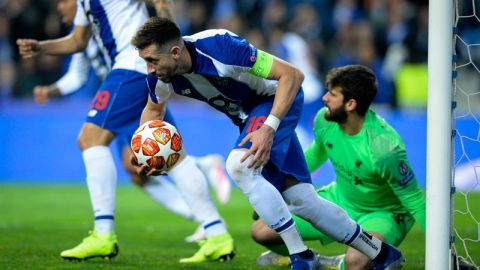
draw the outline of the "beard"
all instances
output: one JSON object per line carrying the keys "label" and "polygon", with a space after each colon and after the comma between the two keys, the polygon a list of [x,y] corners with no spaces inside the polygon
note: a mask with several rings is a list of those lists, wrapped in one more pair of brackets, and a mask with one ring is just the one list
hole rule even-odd
{"label": "beard", "polygon": [[327,121],[332,121],[341,124],[346,122],[347,118],[347,114],[344,109],[344,106],[341,107],[334,110],[328,108],[328,111],[324,116]]}

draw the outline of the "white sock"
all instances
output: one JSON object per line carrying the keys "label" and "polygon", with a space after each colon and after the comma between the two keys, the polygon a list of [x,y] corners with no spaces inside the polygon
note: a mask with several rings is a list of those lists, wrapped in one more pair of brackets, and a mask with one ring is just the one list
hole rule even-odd
{"label": "white sock", "polygon": [[116,191],[117,173],[113,158],[109,147],[105,146],[93,146],[83,151],[82,153],[87,175],[86,179],[95,218],[94,230],[99,233],[110,233],[114,231],[115,192]]}
{"label": "white sock", "polygon": [[211,199],[209,194],[207,181],[204,175],[197,166],[194,160],[188,155],[181,163],[169,171],[169,175],[175,183],[183,197],[191,209],[195,217],[204,228],[208,237],[210,237],[224,233],[227,231],[215,206]]}
{"label": "white sock", "polygon": [[229,173],[232,178],[247,197],[250,203],[262,220],[271,228],[280,234],[285,243],[290,254],[298,253],[306,250],[307,248],[304,244],[296,228],[293,220],[286,204],[278,190],[261,175],[259,171],[247,167],[253,157],[250,157],[242,163],[239,162],[245,151],[237,150],[233,150],[228,157],[226,166]]}
{"label": "white sock", "polygon": [[194,220],[194,217],[192,211],[181,194],[177,187],[172,183],[162,176],[158,176],[156,177],[149,177],[148,181],[144,184],[143,189],[150,197],[167,208],[169,210],[185,218],[190,220]]}
{"label": "white sock", "polygon": [[284,242],[285,243],[289,243],[287,247],[289,254],[294,254],[302,252],[306,250],[307,250],[307,248],[304,243],[295,225],[290,227],[282,232],[278,233]]}
{"label": "white sock", "polygon": [[367,257],[371,259],[375,259],[380,252],[382,247],[382,241],[363,231],[359,225],[357,230],[358,234],[353,236],[346,244],[364,253]]}
{"label": "white sock", "polygon": [[345,243],[354,235],[357,225],[346,213],[345,211],[338,206],[318,196],[312,184],[300,183],[289,188],[282,193],[290,208],[295,214],[309,221],[313,226],[326,234],[334,240]]}
{"label": "white sock", "polygon": [[372,259],[376,257],[380,251],[382,241],[363,232],[359,225],[347,215],[345,211],[335,204],[328,201],[318,196],[315,191],[313,185],[305,183],[301,183],[293,186],[282,193],[285,199],[289,204],[292,211],[297,215],[309,221],[315,227],[336,241],[344,243],[357,249]]}

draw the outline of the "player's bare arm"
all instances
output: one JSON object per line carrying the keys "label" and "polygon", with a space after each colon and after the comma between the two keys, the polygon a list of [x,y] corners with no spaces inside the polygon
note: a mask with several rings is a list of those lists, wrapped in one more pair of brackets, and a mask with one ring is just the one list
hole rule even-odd
{"label": "player's bare arm", "polygon": [[[273,125],[279,126],[278,125],[288,111],[292,104],[304,79],[303,73],[292,65],[278,58],[271,56],[273,59],[267,78],[278,81],[278,85],[272,109],[269,118],[274,120]],[[264,165],[269,161],[271,148],[276,128],[266,123],[259,129],[247,135],[240,144],[240,146],[250,141],[252,142],[252,146],[248,149],[243,157],[242,156],[241,162],[245,161],[252,154],[253,158],[248,166],[250,168],[259,168]]]}
{"label": "player's bare arm", "polygon": [[91,35],[91,29],[87,26],[75,26],[71,34],[67,36],[58,39],[41,41],[36,40],[32,39],[18,39],[16,42],[19,48],[19,52],[21,56],[25,59],[31,58],[36,56],[39,54],[62,55],[66,55],[82,51],[86,48],[89,39]]}
{"label": "player's bare arm", "polygon": [[149,97],[146,105],[142,113],[140,120],[140,125],[148,121],[153,120],[163,120],[165,114],[166,108],[166,101],[161,102],[157,104],[157,103],[153,102],[150,97]]}
{"label": "player's bare arm", "polygon": [[48,102],[50,98],[62,96],[62,94],[58,88],[55,84],[50,84],[52,85],[44,86],[36,86],[33,91],[35,102],[39,104],[43,104]]}

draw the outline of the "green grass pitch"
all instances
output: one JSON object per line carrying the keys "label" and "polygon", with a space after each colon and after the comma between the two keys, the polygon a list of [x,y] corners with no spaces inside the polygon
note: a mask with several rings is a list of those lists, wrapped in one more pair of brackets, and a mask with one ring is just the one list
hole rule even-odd
{"label": "green grass pitch", "polygon": [[[216,262],[192,265],[182,265],[177,262],[180,258],[192,255],[197,249],[197,245],[185,243],[183,239],[195,229],[196,225],[169,212],[154,202],[137,188],[127,185],[119,186],[117,194],[116,230],[120,246],[120,252],[118,257],[110,261],[95,259],[83,262],[74,262],[64,261],[58,256],[61,250],[73,247],[83,238],[92,227],[92,216],[90,203],[86,187],[79,185],[62,186],[58,185],[18,185],[2,184],[0,188],[0,269],[166,269],[256,269],[255,259],[264,249],[253,242],[249,235],[252,209],[240,191],[234,190],[230,204],[218,206],[227,223],[230,231],[236,242],[236,256],[233,261],[225,263]],[[406,257],[407,263],[404,269],[424,269],[424,244],[425,238],[417,225],[400,247]],[[309,246],[324,254],[331,255],[342,253],[344,249],[343,245],[333,244],[322,248],[317,242],[308,242]],[[478,224],[471,223],[468,217],[461,216],[457,227],[467,234],[476,230]],[[472,205],[480,206],[480,196],[476,195],[469,199]],[[477,242],[471,254],[480,254],[480,247]],[[283,267],[263,267],[260,269],[287,269]],[[476,217],[480,216],[477,210]]]}

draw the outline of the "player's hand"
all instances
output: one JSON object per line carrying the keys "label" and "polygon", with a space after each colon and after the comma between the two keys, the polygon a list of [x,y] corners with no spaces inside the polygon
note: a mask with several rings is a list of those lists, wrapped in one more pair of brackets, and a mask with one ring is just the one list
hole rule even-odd
{"label": "player's hand", "polygon": [[274,136],[275,132],[272,128],[266,125],[262,125],[261,128],[248,134],[240,143],[239,146],[241,146],[250,141],[252,142],[252,146],[247,151],[241,159],[240,162],[244,162],[251,154],[253,157],[247,168],[253,168],[257,169],[267,164],[270,158],[270,154]]}
{"label": "player's hand", "polygon": [[34,99],[36,103],[40,104],[44,104],[48,102],[49,100],[49,87],[47,86],[36,86],[33,91]]}
{"label": "player's hand", "polygon": [[22,58],[26,59],[31,58],[39,54],[41,49],[38,41],[33,39],[17,39],[17,41],[16,42],[19,48],[19,52],[22,57]]}
{"label": "player's hand", "polygon": [[130,159],[130,162],[134,168],[135,171],[138,175],[143,176],[141,175],[152,176],[157,176],[162,174],[160,171],[153,168],[151,168],[145,165],[142,165],[138,164],[137,159],[136,159],[133,154]]}

